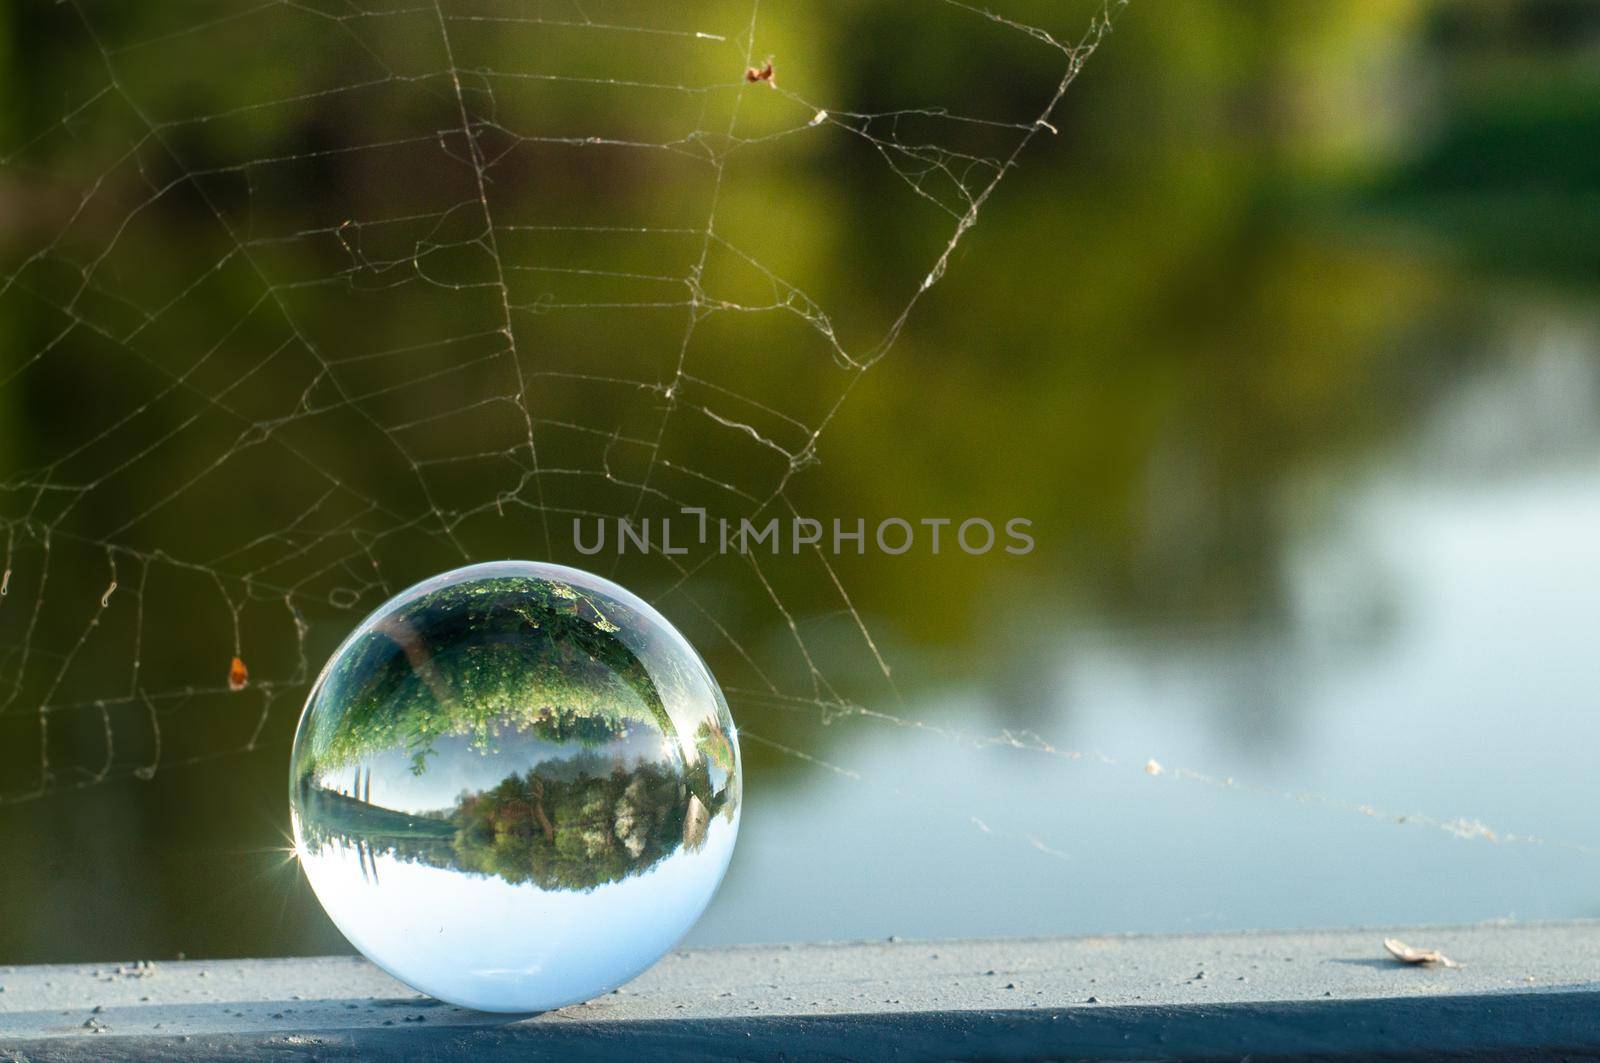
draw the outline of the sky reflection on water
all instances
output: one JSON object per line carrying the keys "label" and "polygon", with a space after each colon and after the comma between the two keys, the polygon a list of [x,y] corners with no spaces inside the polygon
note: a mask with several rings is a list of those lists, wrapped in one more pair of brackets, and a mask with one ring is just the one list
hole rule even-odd
{"label": "sky reflection on water", "polygon": [[[756,938],[933,937],[1600,917],[1600,782],[1589,753],[1600,746],[1600,689],[1593,680],[1593,620],[1600,593],[1600,346],[1593,322],[1578,317],[1529,354],[1467,381],[1404,445],[1341,487],[1332,519],[1305,528],[1290,544],[1284,564],[1294,609],[1286,624],[1266,630],[1163,639],[1069,622],[1056,633],[1044,711],[1029,722],[1055,747],[1116,758],[1116,766],[997,746],[982,748],[864,718],[835,722],[855,736],[830,762],[862,779],[815,771],[803,798],[751,788],[745,839],[721,895],[691,940],[711,944]],[[978,682],[938,703],[907,706],[914,719],[977,720],[996,707]],[[1392,817],[1415,813],[1546,841],[1496,843]],[[1178,767],[1298,796],[1272,796],[1175,777]],[[779,935],[761,916],[775,907],[793,914]],[[1158,777],[1141,770],[1151,757],[1168,769]]]}

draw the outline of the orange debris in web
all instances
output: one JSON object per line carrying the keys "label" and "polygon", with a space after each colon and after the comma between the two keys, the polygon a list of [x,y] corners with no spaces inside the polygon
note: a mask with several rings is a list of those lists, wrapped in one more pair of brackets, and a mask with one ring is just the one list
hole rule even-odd
{"label": "orange debris in web", "polygon": [[230,690],[236,692],[243,690],[248,685],[249,673],[247,668],[241,657],[235,656],[231,662],[228,674],[228,685]]}

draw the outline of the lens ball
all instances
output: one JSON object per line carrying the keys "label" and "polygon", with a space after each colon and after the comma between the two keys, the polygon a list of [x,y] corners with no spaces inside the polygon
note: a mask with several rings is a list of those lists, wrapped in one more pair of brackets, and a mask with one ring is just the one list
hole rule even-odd
{"label": "lens ball", "polygon": [[532,1013],[587,999],[637,976],[673,946],[701,914],[724,875],[737,835],[742,787],[737,737],[724,697],[703,661],[682,635],[652,607],[613,582],[565,566],[514,560],[470,566],[424,581],[394,597],[362,622],[333,654],[308,698],[291,752],[290,802],[297,855],[319,900],[342,933],[375,964],[422,992],[462,1007]]}

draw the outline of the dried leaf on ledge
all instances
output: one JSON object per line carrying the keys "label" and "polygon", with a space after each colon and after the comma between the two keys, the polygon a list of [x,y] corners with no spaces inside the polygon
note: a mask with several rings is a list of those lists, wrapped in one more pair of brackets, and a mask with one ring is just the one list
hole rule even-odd
{"label": "dried leaf on ledge", "polygon": [[1412,947],[1396,939],[1386,938],[1383,943],[1387,951],[1399,962],[1414,965],[1427,965],[1438,964],[1452,969],[1461,966],[1437,950]]}

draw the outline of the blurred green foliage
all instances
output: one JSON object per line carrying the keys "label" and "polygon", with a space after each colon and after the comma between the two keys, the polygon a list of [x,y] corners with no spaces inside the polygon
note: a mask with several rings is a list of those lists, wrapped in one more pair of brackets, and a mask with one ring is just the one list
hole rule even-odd
{"label": "blurred green foliage", "polygon": [[[838,2],[763,8],[749,43],[744,4],[586,5],[595,21],[717,33],[722,40],[580,27],[554,5],[519,8],[547,22],[495,21],[492,5],[449,8],[450,60],[431,8],[327,19],[311,4],[226,11],[195,5],[20,4],[0,15],[0,504],[13,586],[0,605],[0,733],[10,797],[44,782],[69,792],[0,813],[16,898],[54,892],[60,916],[0,920],[0,954],[11,960],[68,959],[106,951],[289,952],[328,946],[327,928],[301,892],[288,930],[238,916],[266,886],[215,899],[240,862],[233,840],[277,844],[285,744],[315,668],[362,613],[409,581],[469,559],[525,555],[569,561],[572,514],[670,511],[651,491],[736,514],[774,488],[812,517],[1030,517],[1040,545],[1031,556],[838,557],[839,582],[894,666],[901,691],[1035,668],[1036,633],[1084,616],[1099,624],[1223,630],[1270,624],[1283,612],[1282,542],[1319,504],[1289,490],[1302,479],[1336,480],[1383,451],[1474,361],[1507,356],[1482,344],[1485,307],[1510,290],[1589,299],[1600,223],[1594,5],[1556,0],[1133,4],[998,189],[884,358],[864,374],[840,359],[878,352],[966,207],[1057,86],[1065,57],[1034,36],[955,8]],[[810,561],[712,562],[685,582],[659,559],[621,559],[614,574],[686,628],[728,687],[798,689],[871,702],[887,690],[828,574]],[[1005,15],[1073,41],[1100,4],[1004,4]],[[734,695],[740,721],[777,740],[811,741],[808,722]],[[236,648],[249,663],[253,687],[234,697],[220,683]],[[123,936],[90,940],[62,920],[87,909]],[[790,453],[817,458],[796,464],[697,409],[742,422]],[[743,83],[745,59],[770,54],[779,89]],[[748,767],[773,779],[797,764],[752,747]],[[774,307],[706,314],[686,336],[692,301]],[[486,238],[473,152],[481,153],[495,230]],[[154,765],[150,780],[72,788]],[[699,240],[714,202],[717,241]]]}

